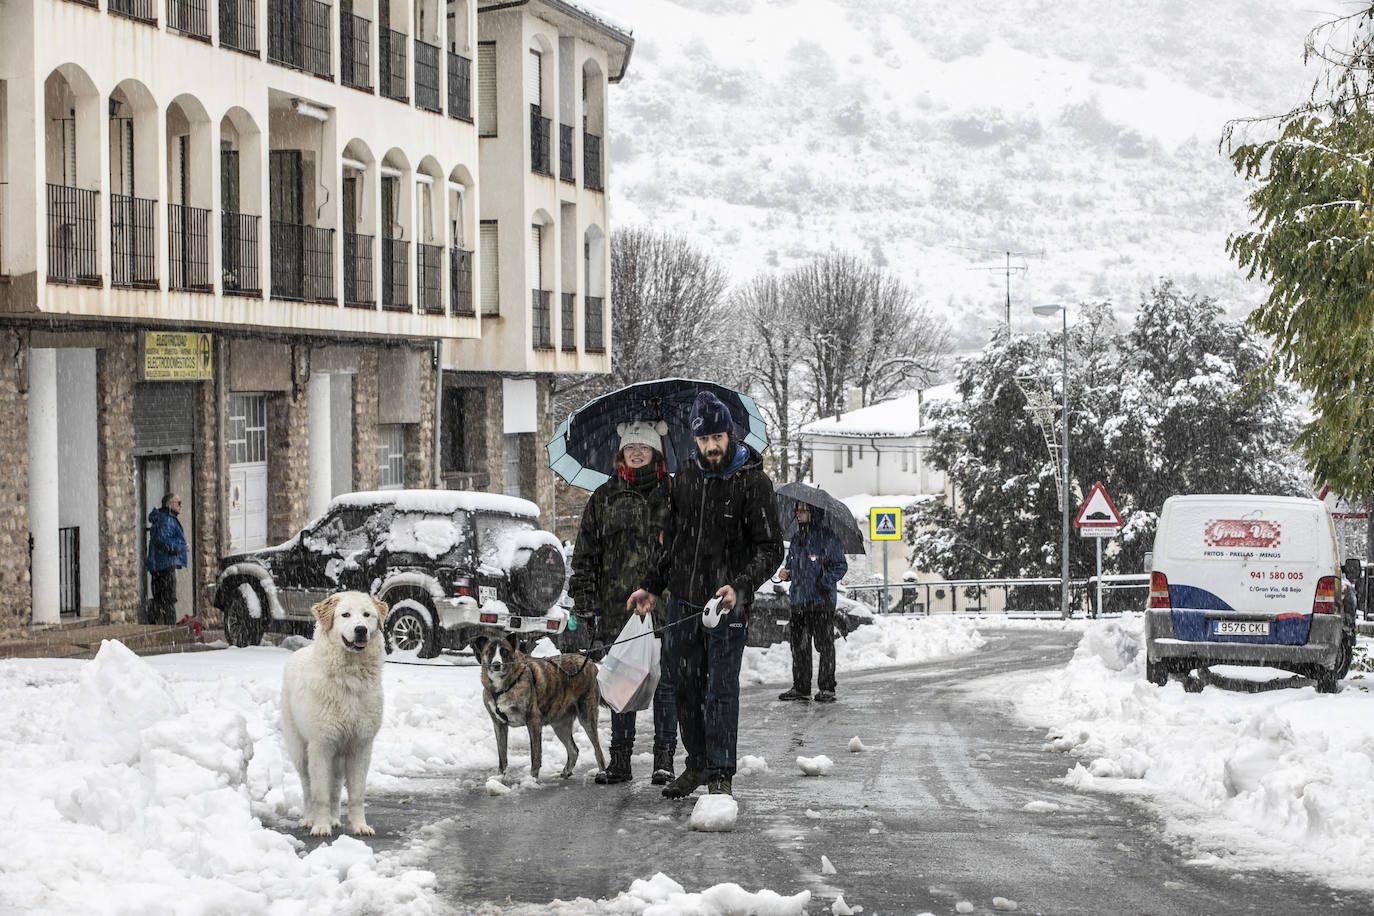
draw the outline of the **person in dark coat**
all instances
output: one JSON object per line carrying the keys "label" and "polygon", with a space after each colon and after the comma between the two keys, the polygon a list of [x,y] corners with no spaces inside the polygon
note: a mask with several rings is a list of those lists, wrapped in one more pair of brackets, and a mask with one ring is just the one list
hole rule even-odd
{"label": "person in dark coat", "polygon": [[[635,588],[656,560],[667,519],[671,481],[662,449],[662,436],[667,430],[662,421],[636,421],[619,425],[620,447],[614,459],[615,474],[592,494],[584,508],[572,560],[572,576],[569,588],[579,625],[587,628],[595,644],[611,645],[631,617],[623,597]],[[673,760],[677,744],[677,719],[671,678],[662,674],[654,698],[654,784],[664,784],[673,778]],[[632,778],[630,762],[636,737],[636,712],[611,713],[610,765],[596,777],[597,784],[619,784]],[[655,627],[663,626],[661,602],[653,608]]]}
{"label": "person in dark coat", "polygon": [[[657,563],[626,603],[637,614],[648,614],[665,588],[671,593],[664,636],[664,655],[673,676],[682,741],[687,753],[684,771],[662,790],[665,797],[681,799],[705,783],[712,794],[732,794],[732,780],[736,767],[740,671],[746,639],[747,617],[756,588],[771,578],[783,558],[774,491],[757,451],[737,441],[728,408],[709,391],[698,394],[690,419],[696,450],[679,466],[672,492],[664,544]],[[719,597],[723,617],[705,617],[702,606]]]}
{"label": "person in dark coat", "polygon": [[821,525],[824,511],[799,501],[794,506],[797,532],[789,546],[785,568],[777,575],[781,581],[789,581],[790,614],[789,631],[793,659],[792,688],[778,696],[783,701],[809,701],[812,667],[812,642],[819,656],[816,702],[831,702],[835,701],[836,675],[834,620],[837,597],[836,587],[847,571],[847,563],[838,536]]}
{"label": "person in dark coat", "polygon": [[187,543],[178,516],[182,503],[181,498],[176,493],[166,493],[159,508],[153,510],[147,515],[150,528],[145,563],[151,579],[151,598],[148,617],[149,624],[172,625],[176,620],[176,584],[175,571],[187,565]]}

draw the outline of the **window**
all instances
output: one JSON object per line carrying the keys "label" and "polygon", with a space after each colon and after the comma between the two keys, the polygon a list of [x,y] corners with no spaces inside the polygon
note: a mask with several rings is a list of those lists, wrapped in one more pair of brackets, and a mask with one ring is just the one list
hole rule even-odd
{"label": "window", "polygon": [[497,89],[496,66],[496,42],[479,42],[477,55],[478,77],[478,118],[479,136],[488,137],[497,136]]}
{"label": "window", "polygon": [[901,470],[908,473],[910,469],[909,464],[910,451],[903,449],[901,453],[902,459],[902,465]]}
{"label": "window", "polygon": [[266,446],[266,396],[261,394],[230,394],[228,447],[230,464],[263,462],[267,461]]}
{"label": "window", "polygon": [[498,225],[496,220],[482,220],[480,226],[481,290],[481,314],[485,316],[499,315],[499,264]]}
{"label": "window", "polygon": [[378,489],[396,489],[404,486],[405,456],[405,433],[404,424],[380,424],[378,428]]}
{"label": "window", "polygon": [[840,447],[835,447],[831,450],[834,457],[834,462],[833,471],[837,474],[842,473],[843,469],[843,451]]}
{"label": "window", "polygon": [[852,468],[854,459],[854,451],[853,446],[846,446],[847,463],[846,466]]}

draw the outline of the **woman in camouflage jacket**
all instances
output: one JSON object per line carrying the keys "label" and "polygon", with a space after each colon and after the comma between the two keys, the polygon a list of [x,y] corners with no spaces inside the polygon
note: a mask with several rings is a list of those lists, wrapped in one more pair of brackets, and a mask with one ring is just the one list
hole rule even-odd
{"label": "woman in camouflage jacket", "polygon": [[[588,628],[597,644],[608,645],[614,641],[631,616],[625,605],[626,596],[635,590],[657,557],[667,516],[671,481],[662,452],[662,436],[667,430],[662,422],[636,421],[619,425],[620,447],[615,457],[615,474],[590,495],[582,516],[572,561],[573,573],[569,589],[580,624]],[[672,683],[662,676],[654,699],[654,761],[653,784],[663,785],[673,778],[673,762],[677,741],[677,720]],[[602,785],[624,782],[631,778],[630,763],[636,732],[636,712],[611,713],[610,764],[595,780]],[[662,626],[662,604],[654,609],[655,627]]]}

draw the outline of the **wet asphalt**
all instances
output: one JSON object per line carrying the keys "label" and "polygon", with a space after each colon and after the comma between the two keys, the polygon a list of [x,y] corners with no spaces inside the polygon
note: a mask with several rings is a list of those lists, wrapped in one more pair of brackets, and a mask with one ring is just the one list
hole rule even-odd
{"label": "wet asphalt", "polygon": [[[692,892],[725,882],[787,895],[811,891],[810,913],[827,913],[838,894],[865,914],[954,913],[962,900],[982,914],[998,913],[993,898],[1015,901],[1019,913],[1062,915],[1114,913],[1168,916],[1374,912],[1374,900],[1290,875],[1234,871],[1188,862],[1197,852],[1168,843],[1156,818],[1128,798],[1076,792],[1058,783],[1075,760],[1045,748],[1045,730],[1020,724],[963,688],[972,679],[1063,664],[1078,641],[1077,633],[993,629],[987,646],[972,657],[843,677],[835,705],[779,703],[776,686],[743,691],[739,753],[765,758],[767,770],[734,780],[740,816],[732,833],[702,833],[688,829],[694,799],[668,801],[648,781],[647,757],[635,757],[633,782],[613,787],[593,784],[586,751],[575,777],[561,781],[548,766],[539,787],[491,797],[483,788],[487,772],[461,780],[413,780],[403,793],[372,794],[367,801],[374,850],[398,852],[406,866],[434,871],[439,894],[462,911],[528,913],[555,899],[612,898],[635,881],[661,871]],[[804,778],[794,760],[823,754],[835,762],[826,776]],[[513,773],[528,763],[518,744],[512,754]],[[856,735],[869,749],[853,754],[847,748]],[[822,875],[822,854],[836,872]]]}

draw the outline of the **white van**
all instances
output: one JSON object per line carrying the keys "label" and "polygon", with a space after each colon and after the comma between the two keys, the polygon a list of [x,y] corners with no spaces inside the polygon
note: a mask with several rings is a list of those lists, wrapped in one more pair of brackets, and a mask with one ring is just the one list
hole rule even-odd
{"label": "white van", "polygon": [[[1170,497],[1165,501],[1158,524],[1152,557],[1149,603],[1146,613],[1147,680],[1162,687],[1170,676],[1217,664],[1270,666],[1315,679],[1319,692],[1335,692],[1338,681],[1348,673],[1355,641],[1355,598],[1341,588],[1342,564],[1333,522],[1326,506],[1316,498],[1213,494]],[[1201,690],[1201,679],[1186,678],[1186,689]]]}

